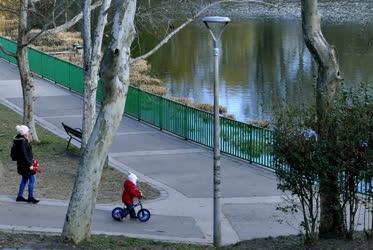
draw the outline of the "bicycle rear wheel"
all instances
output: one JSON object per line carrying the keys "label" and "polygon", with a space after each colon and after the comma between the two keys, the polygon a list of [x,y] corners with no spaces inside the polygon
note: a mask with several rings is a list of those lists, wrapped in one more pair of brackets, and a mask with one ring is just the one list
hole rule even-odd
{"label": "bicycle rear wheel", "polygon": [[117,221],[122,221],[124,216],[123,217],[124,213],[124,209],[120,207],[117,207],[113,209],[112,212],[112,218]]}

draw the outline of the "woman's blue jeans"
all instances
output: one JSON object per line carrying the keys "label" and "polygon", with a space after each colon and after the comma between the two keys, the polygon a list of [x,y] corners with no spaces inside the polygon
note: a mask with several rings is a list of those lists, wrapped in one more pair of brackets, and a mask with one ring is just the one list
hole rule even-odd
{"label": "woman's blue jeans", "polygon": [[19,189],[18,197],[23,196],[24,191],[27,183],[28,181],[28,189],[29,195],[28,193],[28,198],[32,198],[33,196],[34,187],[35,183],[35,175],[30,175],[32,176],[22,176],[22,178]]}

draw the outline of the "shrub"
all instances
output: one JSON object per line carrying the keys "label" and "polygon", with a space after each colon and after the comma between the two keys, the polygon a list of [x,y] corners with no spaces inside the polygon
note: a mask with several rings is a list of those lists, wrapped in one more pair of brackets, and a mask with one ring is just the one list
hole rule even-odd
{"label": "shrub", "polygon": [[[302,225],[305,231],[306,241],[316,240],[318,233],[319,204],[320,198],[319,182],[324,181],[333,181],[328,179],[329,173],[337,173],[339,180],[333,180],[337,183],[335,192],[340,194],[340,208],[329,208],[338,209],[337,213],[344,217],[346,237],[351,239],[356,225],[355,217],[359,203],[358,191],[360,180],[367,177],[370,184],[373,175],[369,175],[372,169],[373,157],[373,103],[373,87],[363,84],[360,88],[353,90],[342,89],[336,93],[332,109],[325,118],[323,125],[316,122],[316,113],[314,107],[287,107],[277,114],[274,133],[274,152],[277,159],[277,169],[276,173],[279,180],[278,188],[283,191],[287,191],[298,198],[300,203],[303,219]],[[329,135],[326,139],[319,137],[316,131],[327,130]]]}
{"label": "shrub", "polygon": [[[312,242],[317,239],[319,196],[318,175],[320,168],[327,167],[323,155],[323,147],[319,146],[315,136],[305,136],[304,131],[313,130],[315,113],[314,109],[297,109],[290,107],[277,115],[274,133],[274,153],[276,157],[276,174],[279,181],[278,188],[285,192],[290,192],[292,196],[296,196],[299,200],[301,207],[293,211],[302,211],[303,217],[302,226],[305,232],[305,237],[307,242]],[[290,207],[294,207],[298,204],[291,204]]]}
{"label": "shrub", "polygon": [[369,184],[372,180],[373,146],[373,87],[363,83],[357,90],[342,90],[335,103],[336,107],[333,112],[335,115],[335,124],[334,135],[336,139],[332,143],[331,147],[335,148],[334,156],[338,165],[341,170],[341,204],[345,215],[344,219],[347,239],[352,239],[356,225],[355,216],[359,206],[360,201],[358,191],[359,182],[365,178]]}

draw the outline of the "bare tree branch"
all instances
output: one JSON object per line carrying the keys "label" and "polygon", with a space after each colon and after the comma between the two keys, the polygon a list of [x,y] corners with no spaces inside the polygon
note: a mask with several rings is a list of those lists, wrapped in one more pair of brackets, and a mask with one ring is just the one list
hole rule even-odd
{"label": "bare tree branch", "polygon": [[231,3],[251,3],[264,5],[277,8],[280,5],[258,0],[220,0],[209,4],[204,7],[194,15],[175,29],[170,33],[152,49],[143,55],[142,55],[131,60],[131,64],[132,64],[140,60],[142,60],[146,59],[152,55],[156,52],[164,45],[176,34],[183,29],[197,18],[200,16],[209,9],[215,6],[220,4]]}
{"label": "bare tree branch", "polygon": [[1,43],[0,45],[0,51],[1,51],[5,54],[12,57],[16,58],[16,54],[8,50],[7,51]]}
{"label": "bare tree branch", "polygon": [[[38,11],[37,10],[33,4],[28,10],[33,13],[33,14],[38,16],[42,18],[44,20],[40,20],[42,21],[46,20],[46,16],[42,14]],[[55,9],[52,10],[55,11]]]}
{"label": "bare tree branch", "polygon": [[[34,41],[39,38],[43,36],[55,34],[66,30],[70,28],[80,21],[81,20],[83,16],[83,12],[81,12],[73,18],[67,22],[54,28],[50,29],[47,28],[53,24],[53,20],[47,23],[42,29],[42,30],[30,38],[27,42],[28,43],[22,46],[26,46]],[[91,6],[91,11],[95,9],[100,6],[101,6],[102,2],[103,1],[98,1]],[[64,12],[62,12],[55,16],[56,19]]]}

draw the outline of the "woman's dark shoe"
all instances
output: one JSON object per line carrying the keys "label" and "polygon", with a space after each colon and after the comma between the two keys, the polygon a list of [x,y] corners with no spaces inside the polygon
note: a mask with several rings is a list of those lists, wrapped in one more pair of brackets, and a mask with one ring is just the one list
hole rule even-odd
{"label": "woman's dark shoe", "polygon": [[32,204],[36,204],[40,201],[38,200],[33,197],[29,198],[28,198],[27,202],[34,203]]}
{"label": "woman's dark shoe", "polygon": [[29,200],[27,200],[22,196],[18,196],[16,199],[17,202],[26,202]]}

